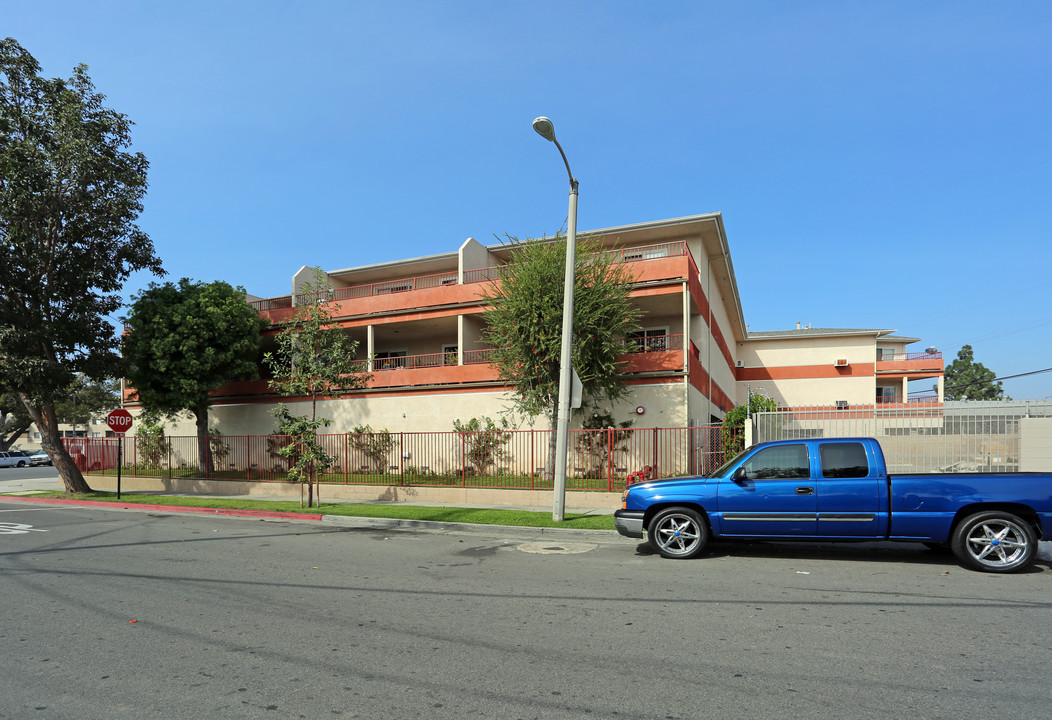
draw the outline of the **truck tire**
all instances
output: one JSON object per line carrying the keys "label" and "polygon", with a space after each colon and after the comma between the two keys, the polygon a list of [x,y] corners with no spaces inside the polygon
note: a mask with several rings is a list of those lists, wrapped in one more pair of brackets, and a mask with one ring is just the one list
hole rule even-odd
{"label": "truck tire", "polygon": [[705,550],[709,537],[709,530],[706,521],[697,511],[684,507],[672,507],[663,510],[656,515],[648,526],[648,542],[663,557],[673,559],[690,559],[698,556]]}
{"label": "truck tire", "polygon": [[18,461],[17,466],[18,468],[22,468],[26,466],[26,462],[24,461]]}
{"label": "truck tire", "polygon": [[1029,566],[1035,557],[1037,546],[1037,537],[1031,525],[1014,514],[1003,511],[982,511],[963,519],[954,531],[951,545],[954,553],[963,564],[980,571],[996,573],[1016,572]]}

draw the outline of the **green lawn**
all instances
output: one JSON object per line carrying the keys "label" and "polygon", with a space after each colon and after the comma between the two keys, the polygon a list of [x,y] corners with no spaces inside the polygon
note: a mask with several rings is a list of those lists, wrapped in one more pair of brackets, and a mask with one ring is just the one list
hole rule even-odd
{"label": "green lawn", "polygon": [[564,522],[553,521],[550,512],[541,512],[476,508],[419,506],[394,504],[323,503],[312,508],[301,507],[298,501],[278,501],[171,496],[123,493],[118,502],[115,493],[99,491],[85,494],[71,494],[63,492],[40,493],[34,497],[115,502],[126,504],[143,504],[318,514],[483,524],[529,527],[553,527],[594,530],[614,530],[613,515],[587,515],[567,513]]}

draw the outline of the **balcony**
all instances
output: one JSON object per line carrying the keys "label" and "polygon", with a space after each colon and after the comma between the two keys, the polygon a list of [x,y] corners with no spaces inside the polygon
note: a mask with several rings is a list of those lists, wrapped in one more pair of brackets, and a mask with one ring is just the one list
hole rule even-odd
{"label": "balcony", "polygon": [[[336,305],[331,309],[336,317],[369,314],[478,301],[480,293],[474,286],[480,283],[498,281],[500,272],[500,266],[464,270],[462,282],[458,281],[458,271],[395,279],[337,288],[323,294],[327,301]],[[697,270],[690,271],[693,266],[687,246],[682,241],[606,251],[596,254],[611,257],[616,262],[639,264],[633,275],[635,282],[691,277],[696,280]],[[294,309],[299,300],[309,297],[286,295],[249,302],[262,314],[273,322],[286,322],[294,313]]]}
{"label": "balcony", "polygon": [[877,357],[875,370],[877,374],[888,374],[912,376],[929,376],[941,374],[943,370],[943,360],[941,351],[933,353],[906,353],[884,354]]}

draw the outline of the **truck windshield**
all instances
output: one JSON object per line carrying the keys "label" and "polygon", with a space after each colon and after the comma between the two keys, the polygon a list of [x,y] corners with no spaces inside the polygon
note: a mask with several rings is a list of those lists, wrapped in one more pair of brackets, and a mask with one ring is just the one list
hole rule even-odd
{"label": "truck windshield", "polygon": [[732,458],[717,468],[705,474],[704,477],[711,478],[720,477],[724,475],[729,467],[736,463],[744,456],[748,449],[742,451]]}

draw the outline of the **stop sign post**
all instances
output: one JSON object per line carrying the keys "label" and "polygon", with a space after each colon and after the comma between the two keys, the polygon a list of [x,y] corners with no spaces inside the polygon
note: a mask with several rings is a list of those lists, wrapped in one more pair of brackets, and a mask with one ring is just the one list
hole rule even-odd
{"label": "stop sign post", "polygon": [[123,437],[131,427],[133,420],[131,414],[126,410],[122,408],[118,408],[111,411],[106,418],[108,426],[118,435],[117,470],[117,499],[120,499],[121,487],[122,453]]}

